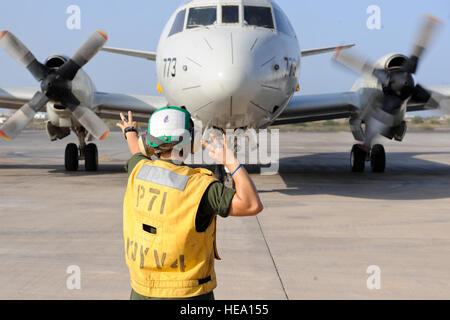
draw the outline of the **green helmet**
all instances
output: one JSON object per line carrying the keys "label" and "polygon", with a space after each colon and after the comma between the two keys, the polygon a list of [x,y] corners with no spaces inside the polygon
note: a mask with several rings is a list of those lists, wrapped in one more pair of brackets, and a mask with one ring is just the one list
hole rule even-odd
{"label": "green helmet", "polygon": [[191,140],[192,139],[194,127],[190,113],[185,109],[172,106],[168,106],[157,110],[152,115],[149,120],[147,142],[148,145],[155,149],[169,150],[174,148],[176,146],[180,146],[184,144],[183,137],[187,131],[190,135]]}

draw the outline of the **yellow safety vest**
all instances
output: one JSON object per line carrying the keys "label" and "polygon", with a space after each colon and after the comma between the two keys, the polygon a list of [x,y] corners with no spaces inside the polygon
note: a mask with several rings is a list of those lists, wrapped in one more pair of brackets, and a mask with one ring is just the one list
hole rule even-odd
{"label": "yellow safety vest", "polygon": [[210,184],[218,180],[211,172],[205,169],[194,169],[184,166],[179,166],[163,161],[142,160],[138,163],[129,177],[127,189],[124,201],[123,219],[124,237],[126,261],[130,274],[131,286],[136,292],[144,296],[159,298],[182,298],[193,297],[209,293],[217,286],[214,268],[214,258],[219,259],[215,243],[216,229],[216,217],[210,224],[205,232],[197,233],[195,225],[197,211],[203,195]]}

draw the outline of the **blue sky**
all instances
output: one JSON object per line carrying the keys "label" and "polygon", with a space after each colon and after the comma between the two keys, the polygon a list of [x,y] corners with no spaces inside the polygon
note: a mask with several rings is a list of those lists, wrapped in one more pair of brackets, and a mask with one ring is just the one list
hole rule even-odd
{"label": "blue sky", "polygon": [[[409,53],[419,20],[423,13],[435,14],[445,23],[442,31],[420,67],[417,80],[426,85],[439,85],[450,84],[450,2],[446,0],[415,1],[399,0],[394,1],[356,0],[335,1],[329,0],[277,0],[278,4],[285,10],[298,34],[302,49],[336,45],[351,42],[356,43],[358,51],[375,60],[388,53],[394,52]],[[41,61],[51,54],[60,53],[71,55],[74,51],[89,34],[97,29],[106,30],[109,36],[108,46],[112,46],[153,51],[157,48],[160,33],[171,14],[183,1],[113,0],[68,1],[64,0],[21,0],[7,1],[0,1],[0,28],[12,31],[26,44]],[[154,62],[104,53],[99,53],[85,68],[100,91],[142,94],[157,94],[156,87],[157,80]],[[309,57],[303,60],[301,79],[302,93],[322,93],[348,90],[358,77],[331,63],[331,54],[321,56]],[[0,49],[0,87],[38,86],[30,74]],[[369,5],[378,5],[381,9],[382,30],[370,30],[365,26],[368,18],[366,11]],[[65,12],[70,5],[78,5],[81,10],[81,30],[69,30],[66,26],[66,21],[70,15]]]}

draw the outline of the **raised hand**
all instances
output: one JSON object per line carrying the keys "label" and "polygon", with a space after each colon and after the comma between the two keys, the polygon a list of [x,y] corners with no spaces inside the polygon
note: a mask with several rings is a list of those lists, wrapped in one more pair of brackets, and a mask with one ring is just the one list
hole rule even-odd
{"label": "raised hand", "polygon": [[223,143],[221,144],[216,138],[216,137],[211,134],[212,143],[211,144],[204,140],[202,142],[203,146],[209,150],[209,156],[219,164],[228,166],[237,164],[237,160],[234,154],[228,146],[227,143],[225,134],[223,134]]}
{"label": "raised hand", "polygon": [[120,113],[120,116],[122,120],[123,121],[116,124],[124,133],[125,128],[132,127],[136,129],[137,129],[137,122],[135,121],[133,121],[133,115],[131,111],[128,111],[128,121],[125,117],[123,113]]}

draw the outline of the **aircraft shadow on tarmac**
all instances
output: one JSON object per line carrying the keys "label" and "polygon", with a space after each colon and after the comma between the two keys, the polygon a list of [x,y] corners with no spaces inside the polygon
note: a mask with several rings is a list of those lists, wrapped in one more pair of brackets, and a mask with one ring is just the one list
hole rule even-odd
{"label": "aircraft shadow on tarmac", "polygon": [[[275,192],[294,196],[305,195],[332,195],[372,199],[399,200],[439,199],[450,197],[450,165],[418,158],[418,156],[432,157],[437,155],[441,159],[450,159],[450,153],[444,152],[427,152],[423,153],[388,153],[387,158],[387,168],[385,173],[372,173],[368,162],[365,173],[351,173],[348,153],[320,153],[302,156],[282,158],[280,162],[279,173],[287,187],[283,188],[259,191],[262,193]],[[117,164],[100,163],[98,172],[86,172],[82,164],[77,172],[66,172],[63,165],[27,164],[20,163],[0,164],[0,169],[35,169],[46,170],[50,174],[60,174],[78,176],[125,174],[125,162]],[[251,166],[247,169],[252,173],[259,173],[259,166]]]}
{"label": "aircraft shadow on tarmac", "polygon": [[79,170],[74,172],[70,172],[66,171],[64,165],[57,165],[33,164],[0,164],[0,169],[29,169],[48,170],[48,174],[60,174],[78,176],[106,175],[111,174],[122,174],[126,173],[125,168],[125,163],[121,164],[103,164],[99,163],[99,170],[95,172],[88,172],[84,170],[84,166],[80,164]]}
{"label": "aircraft shadow on tarmac", "polygon": [[366,163],[366,171],[362,173],[351,173],[348,153],[322,153],[304,156],[285,158],[281,159],[279,173],[287,187],[276,190],[268,190],[260,192],[278,192],[284,194],[296,196],[303,195],[331,195],[371,199],[400,200],[417,200],[450,198],[450,166],[442,163],[420,159],[416,156],[437,156],[443,159],[450,159],[450,153],[444,152],[433,152],[431,153],[391,153],[387,155],[387,167],[385,173],[371,173],[370,163]]}

